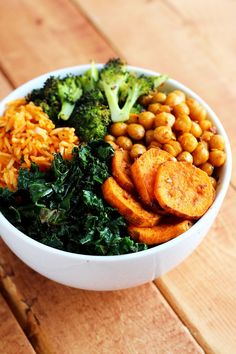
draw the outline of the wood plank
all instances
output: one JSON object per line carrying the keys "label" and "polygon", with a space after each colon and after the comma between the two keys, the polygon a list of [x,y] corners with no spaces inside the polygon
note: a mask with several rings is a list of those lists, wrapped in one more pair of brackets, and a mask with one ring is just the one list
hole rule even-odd
{"label": "wood plank", "polygon": [[9,83],[1,72],[0,70],[0,100],[4,97],[9,93],[10,93],[11,89],[11,87],[10,83]]}
{"label": "wood plank", "polygon": [[0,353],[5,354],[36,354],[32,347],[18,323],[10,310],[1,294],[0,295]]}
{"label": "wood plank", "polygon": [[69,288],[48,280],[33,271],[16,258],[4,244],[0,241],[0,254],[5,260],[1,260],[0,284],[4,290],[26,329],[28,335],[38,352],[42,354],[61,353],[59,354],[87,353],[91,354],[96,353],[145,353],[149,354],[156,353],[203,353],[202,350],[169,306],[161,294],[152,283],[132,289],[114,292],[92,292]]}
{"label": "wood plank", "polygon": [[[0,28],[1,36],[0,47],[1,55],[0,62],[4,71],[16,86],[38,75],[48,71],[63,67],[87,63],[92,59],[101,62],[114,55],[114,51],[96,31],[87,20],[69,0],[42,0],[37,3],[37,12],[34,1],[29,0],[13,0],[1,2],[1,15]],[[13,20],[13,13],[17,14]]]}
{"label": "wood plank", "polygon": [[[236,111],[236,76],[235,61],[236,51],[235,47],[236,37],[235,24],[236,2],[220,0],[197,1],[177,0],[156,1],[136,0],[120,0],[112,1],[102,0],[98,2],[94,0],[74,0],[103,34],[108,38],[110,42],[115,43],[117,49],[130,64],[152,69],[161,72],[166,72],[172,77],[184,83],[195,91],[210,104],[222,121],[231,140],[232,150],[236,154],[236,141],[233,136],[236,129],[236,121],[232,113]],[[234,166],[232,180],[236,188],[236,166]]]}

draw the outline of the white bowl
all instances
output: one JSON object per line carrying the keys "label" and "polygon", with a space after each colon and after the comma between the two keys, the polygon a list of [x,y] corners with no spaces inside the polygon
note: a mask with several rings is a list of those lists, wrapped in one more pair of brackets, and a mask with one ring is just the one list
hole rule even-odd
{"label": "white bowl", "polygon": [[[204,106],[208,112],[209,117],[214,123],[219,133],[224,137],[226,144],[227,161],[221,170],[217,191],[216,198],[213,204],[203,217],[192,226],[187,232],[172,240],[160,245],[147,250],[132,254],[113,256],[95,256],[75,254],[55,249],[40,243],[29,237],[17,229],[0,213],[0,233],[4,241],[15,254],[24,262],[33,269],[48,278],[60,283],[74,287],[91,290],[114,290],[136,286],[154,280],[175,267],[188,257],[199,244],[207,233],[219,211],[230,182],[232,163],[231,151],[229,141],[225,131],[222,125],[214,112],[199,96],[182,84],[174,80],[169,79],[164,88],[168,90],[179,89],[183,91],[189,96],[194,98]],[[81,74],[90,67],[88,65],[71,67],[51,72],[36,78],[19,87],[5,98],[0,104],[0,115],[3,113],[6,103],[13,100],[24,96],[35,88],[41,87],[46,79],[52,75]],[[135,71],[140,74],[151,75],[158,74],[148,70],[130,66],[129,69]],[[100,69],[102,64],[97,64]]]}

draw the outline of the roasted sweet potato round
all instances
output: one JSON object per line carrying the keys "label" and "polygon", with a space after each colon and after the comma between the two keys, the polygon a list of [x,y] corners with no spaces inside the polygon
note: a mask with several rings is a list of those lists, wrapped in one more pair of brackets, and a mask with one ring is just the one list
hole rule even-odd
{"label": "roasted sweet potato round", "polygon": [[188,219],[199,219],[208,209],[214,201],[215,193],[214,188],[213,188],[209,177],[205,172],[189,163],[185,162],[180,162],[168,161],[159,166],[156,174],[156,178],[154,188],[154,195],[161,207],[171,214]]}
{"label": "roasted sweet potato round", "polygon": [[116,150],[114,155],[112,159],[112,174],[115,179],[120,186],[127,191],[131,193],[135,193],[135,188],[130,175],[131,160],[128,151],[120,149],[119,149],[117,150]]}

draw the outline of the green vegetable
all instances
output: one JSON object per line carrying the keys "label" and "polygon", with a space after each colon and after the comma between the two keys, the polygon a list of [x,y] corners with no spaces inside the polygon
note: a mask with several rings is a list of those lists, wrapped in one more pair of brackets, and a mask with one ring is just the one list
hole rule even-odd
{"label": "green vegetable", "polygon": [[45,172],[40,172],[37,166],[33,164],[30,171],[22,168],[19,172],[19,180],[17,192],[11,192],[6,189],[0,189],[0,209],[7,218],[18,228],[29,236],[36,240],[52,247],[76,253],[95,255],[115,255],[135,252],[146,249],[146,245],[137,243],[128,236],[125,221],[115,209],[110,207],[102,198],[101,185],[110,174],[109,170],[110,160],[114,152],[110,145],[102,141],[98,140],[74,150],[72,160],[63,160],[60,154],[56,155],[50,170]]}
{"label": "green vegetable", "polygon": [[77,104],[68,122],[69,125],[75,128],[75,131],[82,141],[87,142],[99,139],[104,137],[107,132],[107,128],[111,121],[109,108],[104,104],[104,97],[102,93],[97,88],[84,94]]}
{"label": "green vegetable", "polygon": [[[134,73],[129,73],[124,63],[119,59],[111,59],[100,72],[100,76],[99,85],[104,92],[108,103],[109,108],[111,112],[111,118],[113,122],[125,121],[129,119],[129,115],[133,108],[139,97],[155,89],[167,79],[167,76],[164,75],[156,77],[151,76],[149,77],[143,75],[139,76]],[[122,104],[122,107],[119,106]]]}
{"label": "green vegetable", "polygon": [[63,78],[55,77],[51,77],[48,79],[46,81],[43,88],[34,90],[26,97],[28,101],[32,101],[37,105],[41,106],[42,108],[49,116],[54,122],[58,119],[67,120],[70,116],[74,108],[76,102],[80,98],[82,94],[82,90],[80,80],[78,76],[67,76]]}

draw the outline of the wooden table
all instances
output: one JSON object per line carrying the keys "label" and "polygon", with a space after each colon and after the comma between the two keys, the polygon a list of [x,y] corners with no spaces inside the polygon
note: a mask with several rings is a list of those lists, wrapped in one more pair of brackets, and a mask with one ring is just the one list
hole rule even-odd
{"label": "wooden table", "polygon": [[[21,354],[38,353],[42,354],[145,353],[219,353],[236,354],[236,169],[234,169],[228,195],[213,227],[199,248],[183,264],[156,281],[133,289],[114,292],[92,292],[74,289],[57,284],[44,278],[27,267],[0,241],[0,354]],[[236,2],[231,0],[112,0],[40,0],[7,0],[0,3],[0,93],[2,97],[13,88],[42,73],[58,68],[85,63],[92,59],[100,63],[116,55],[126,58],[129,64],[141,66],[165,73],[187,85],[200,94],[213,108],[221,119],[231,139],[233,156],[236,152],[236,118],[236,27],[235,22]]]}

